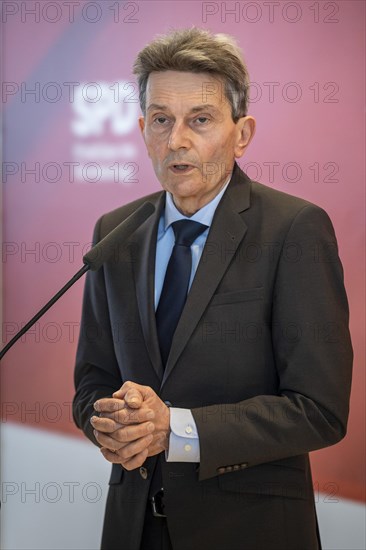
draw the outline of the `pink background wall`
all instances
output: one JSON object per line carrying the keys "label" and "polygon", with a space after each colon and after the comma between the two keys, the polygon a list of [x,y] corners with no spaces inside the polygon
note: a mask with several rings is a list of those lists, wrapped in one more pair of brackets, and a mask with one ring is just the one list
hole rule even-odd
{"label": "pink background wall", "polygon": [[[4,52],[3,87],[4,136],[3,193],[3,280],[5,284],[2,345],[80,268],[96,220],[102,213],[159,188],[139,134],[137,94],[131,68],[136,53],[157,34],[192,24],[235,35],[245,54],[252,81],[250,114],[257,118],[257,134],[241,164],[250,177],[319,204],[327,210],[334,223],[344,267],[351,312],[351,327],[355,353],[354,383],[348,437],[336,447],[312,453],[315,485],[323,492],[363,500],[364,496],[364,333],[364,148],[364,3],[359,1],[317,2],[210,2],[180,1],[106,2],[76,2],[66,6],[61,2],[4,2],[3,7]],[[13,421],[80,436],[72,422],[70,404],[73,394],[73,367],[80,315],[83,282],[79,282],[7,355],[1,367],[3,423]]]}

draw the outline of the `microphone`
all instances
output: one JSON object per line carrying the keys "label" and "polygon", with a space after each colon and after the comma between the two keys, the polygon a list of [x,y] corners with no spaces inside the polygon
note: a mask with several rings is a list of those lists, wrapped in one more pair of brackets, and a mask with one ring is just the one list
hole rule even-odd
{"label": "microphone", "polygon": [[156,208],[149,202],[145,202],[134,212],[109,233],[91,249],[88,253],[83,256],[83,261],[84,265],[47,303],[8,343],[0,352],[0,360],[22,335],[30,329],[33,325],[79,278],[89,270],[96,271],[115,253],[118,245],[129,237],[133,233],[150,217]]}
{"label": "microphone", "polygon": [[146,202],[125,220],[109,233],[90,250],[83,258],[83,262],[93,271],[98,270],[104,262],[108,260],[113,255],[117,249],[117,246],[133,233],[155,210],[154,206],[150,202]]}

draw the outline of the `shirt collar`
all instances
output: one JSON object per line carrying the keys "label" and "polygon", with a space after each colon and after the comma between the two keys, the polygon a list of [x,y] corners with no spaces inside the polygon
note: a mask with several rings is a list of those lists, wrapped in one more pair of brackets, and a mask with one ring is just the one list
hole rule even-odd
{"label": "shirt collar", "polygon": [[209,227],[211,226],[212,221],[216,208],[220,201],[231,179],[231,174],[221,190],[211,201],[196,212],[193,216],[189,217],[182,214],[176,207],[173,200],[172,194],[168,192],[166,193],[166,197],[164,219],[164,233],[172,223],[179,220],[186,219],[199,222]]}

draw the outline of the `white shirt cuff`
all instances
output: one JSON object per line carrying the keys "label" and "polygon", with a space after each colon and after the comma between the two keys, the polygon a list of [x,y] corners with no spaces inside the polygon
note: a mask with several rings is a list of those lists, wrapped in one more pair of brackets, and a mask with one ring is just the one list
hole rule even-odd
{"label": "white shirt cuff", "polygon": [[166,462],[200,462],[200,457],[199,438],[196,425],[192,414],[190,410],[186,409],[170,407],[170,426],[169,449],[165,453]]}

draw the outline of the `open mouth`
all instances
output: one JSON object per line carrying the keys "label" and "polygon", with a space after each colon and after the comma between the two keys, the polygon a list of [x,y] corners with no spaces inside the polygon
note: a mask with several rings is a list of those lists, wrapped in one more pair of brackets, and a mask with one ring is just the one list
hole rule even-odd
{"label": "open mouth", "polygon": [[170,170],[171,170],[175,173],[186,173],[191,171],[192,169],[193,171],[194,166],[186,164],[175,164],[170,166]]}

